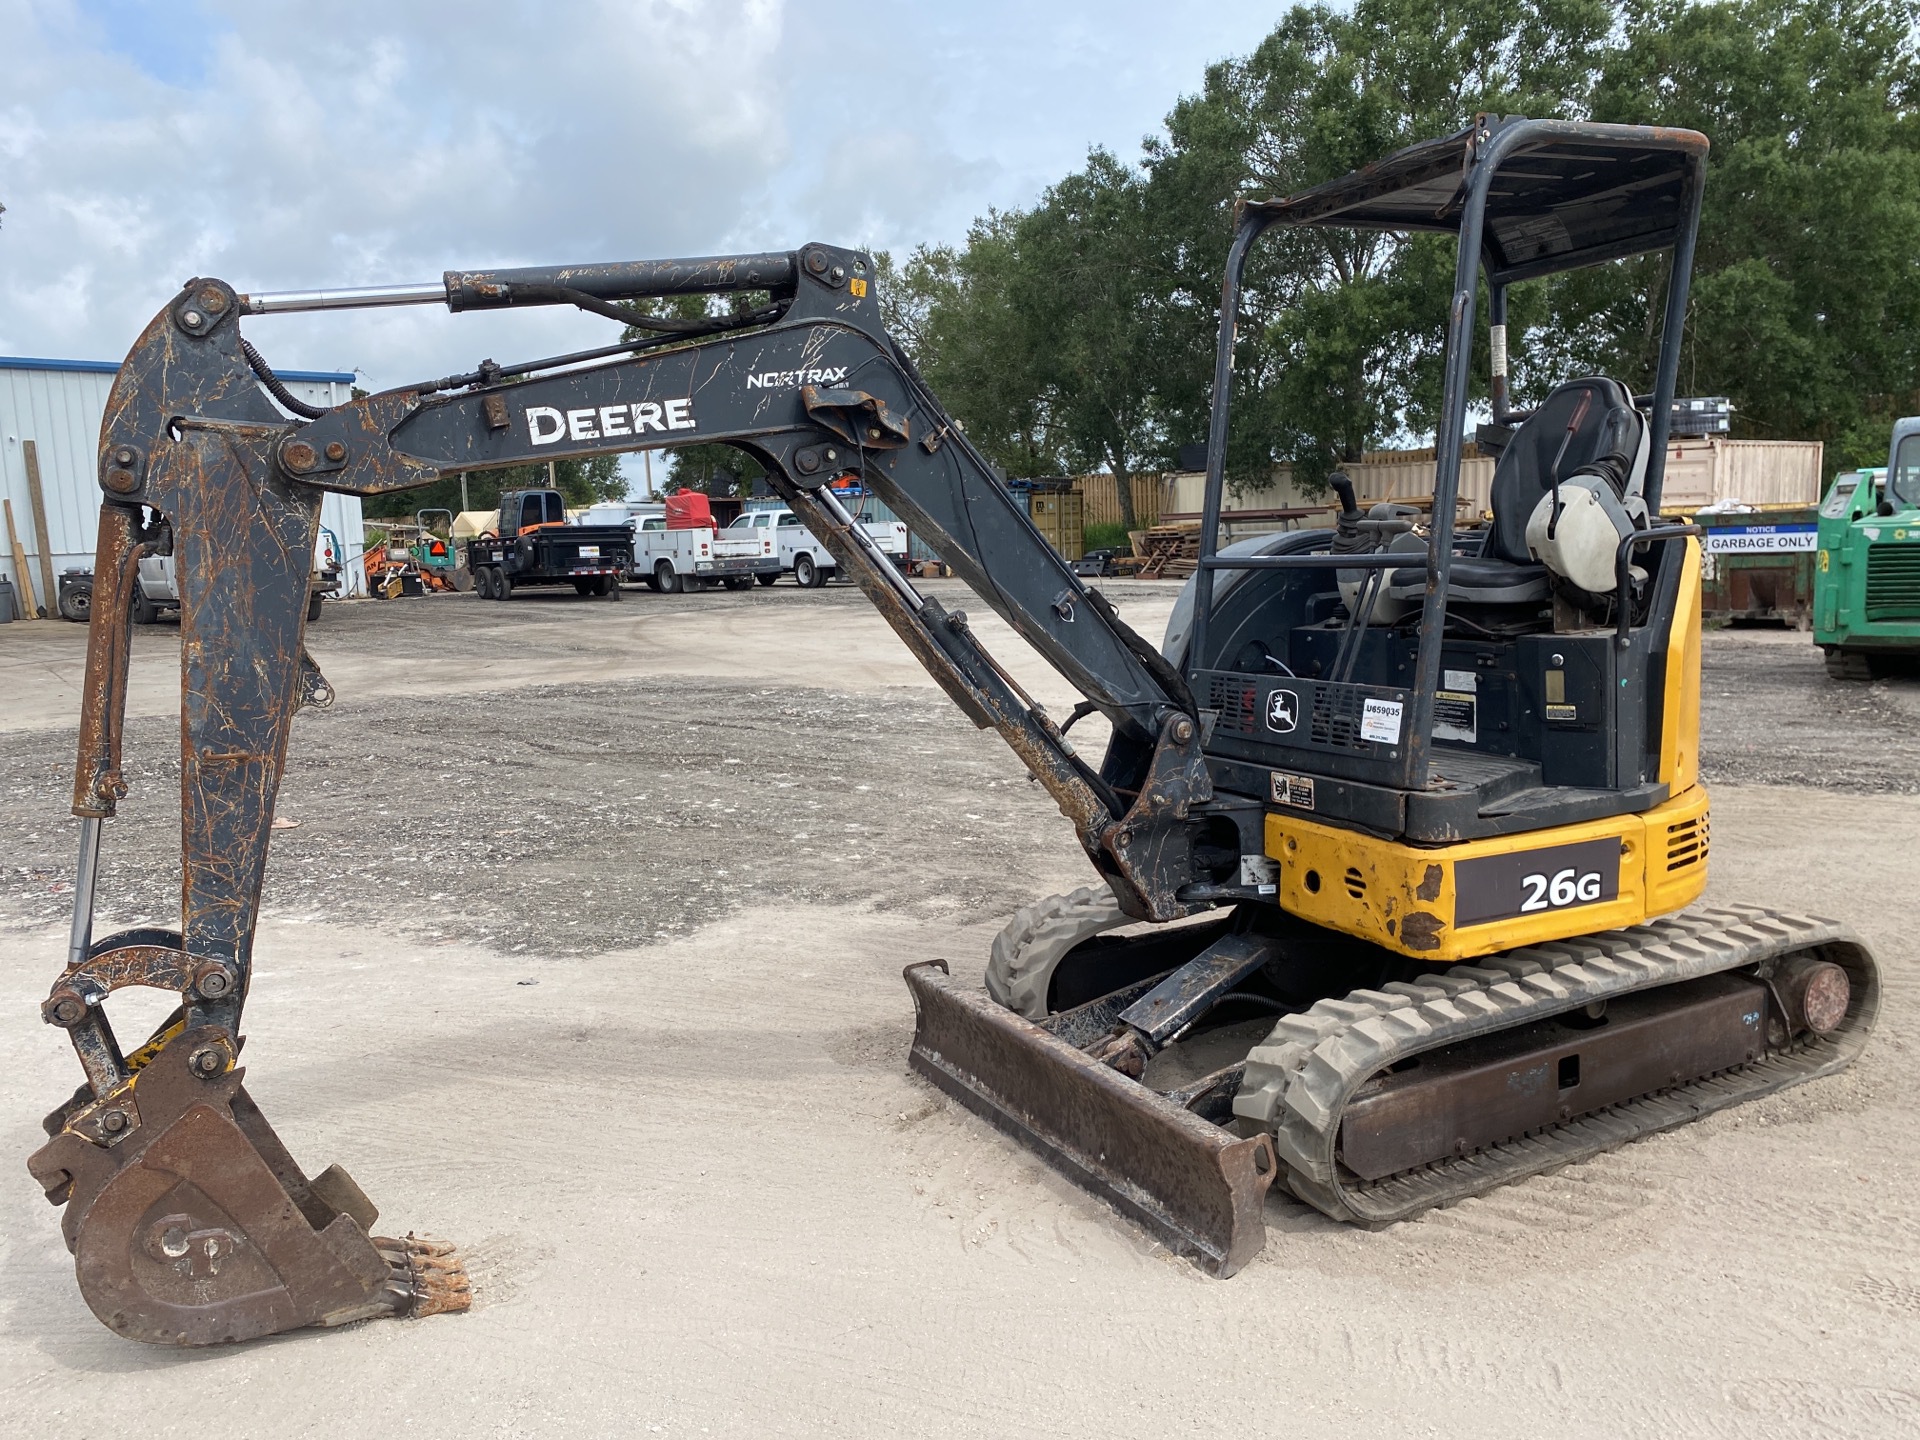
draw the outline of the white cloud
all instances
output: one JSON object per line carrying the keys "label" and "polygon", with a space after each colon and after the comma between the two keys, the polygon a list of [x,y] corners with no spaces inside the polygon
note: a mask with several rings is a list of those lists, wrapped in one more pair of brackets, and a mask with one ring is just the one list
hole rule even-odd
{"label": "white cloud", "polygon": [[[213,273],[251,290],[419,281],[449,268],[785,249],[809,239],[892,246],[955,238],[988,206],[1026,203],[1098,142],[1128,153],[1215,58],[1250,48],[1273,20],[1269,10],[1193,0],[1027,3],[827,5],[823,0],[337,0],[324,7],[208,0],[200,8],[61,0],[0,0],[0,51],[10,56],[0,124],[0,353],[116,357],[184,278]],[[381,386],[464,367],[485,353],[504,359],[605,341],[606,323],[567,312],[450,318],[436,309],[252,321],[249,334],[282,367],[362,369]]]}

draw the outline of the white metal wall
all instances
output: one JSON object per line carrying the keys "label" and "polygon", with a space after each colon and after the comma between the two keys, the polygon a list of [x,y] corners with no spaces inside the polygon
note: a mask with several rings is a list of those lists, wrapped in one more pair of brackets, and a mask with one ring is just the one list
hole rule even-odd
{"label": "white metal wall", "polygon": [[[117,366],[78,365],[60,370],[0,368],[0,494],[10,501],[19,542],[28,555],[30,577],[36,596],[43,587],[22,441],[35,440],[55,577],[65,568],[91,567],[96,538],[99,492],[94,466],[100,427]],[[11,550],[0,532],[0,568],[17,584]]]}
{"label": "white metal wall", "polygon": [[[34,440],[45,503],[48,538],[55,578],[66,568],[92,568],[100,497],[96,474],[96,453],[105,408],[118,367],[110,362],[23,362],[0,356],[0,495],[11,501],[13,516],[37,600],[51,610],[51,598],[43,596],[39,546],[28,488],[24,441]],[[322,504],[322,522],[342,542],[344,556],[358,553],[363,532],[359,497],[328,495]],[[338,405],[351,398],[350,376],[282,376],[290,392],[310,405]],[[11,549],[0,525],[0,575],[16,581]],[[352,594],[364,594],[364,570],[354,565],[347,572]]]}

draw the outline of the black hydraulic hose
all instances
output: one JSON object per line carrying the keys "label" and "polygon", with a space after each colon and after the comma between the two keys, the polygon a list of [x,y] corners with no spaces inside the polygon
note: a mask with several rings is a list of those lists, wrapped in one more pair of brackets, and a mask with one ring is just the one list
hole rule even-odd
{"label": "black hydraulic hose", "polygon": [[320,418],[329,413],[326,408],[311,406],[293,396],[250,342],[241,336],[240,345],[243,356],[262,384],[280,405],[294,414],[309,420]]}
{"label": "black hydraulic hose", "polygon": [[521,282],[507,287],[509,303],[569,303],[579,308],[633,327],[658,333],[685,336],[701,336],[765,323],[778,316],[782,307],[770,306],[733,316],[716,316],[694,319],[652,317],[572,287]]}

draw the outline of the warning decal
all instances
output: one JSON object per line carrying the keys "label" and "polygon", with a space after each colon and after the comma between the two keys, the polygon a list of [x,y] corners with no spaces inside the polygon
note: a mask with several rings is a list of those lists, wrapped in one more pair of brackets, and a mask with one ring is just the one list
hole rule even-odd
{"label": "warning decal", "polygon": [[1814,551],[1817,547],[1817,531],[1814,525],[1756,525],[1747,526],[1709,527],[1706,532],[1705,547],[1709,553],[1772,553],[1802,551]]}
{"label": "warning decal", "polygon": [[1270,772],[1272,801],[1277,803],[1311,811],[1315,809],[1315,782],[1313,777],[1275,772]]}
{"label": "warning decal", "polygon": [[1435,738],[1472,743],[1477,739],[1477,698],[1475,694],[1462,691],[1442,690],[1436,693],[1434,712],[1433,734]]}

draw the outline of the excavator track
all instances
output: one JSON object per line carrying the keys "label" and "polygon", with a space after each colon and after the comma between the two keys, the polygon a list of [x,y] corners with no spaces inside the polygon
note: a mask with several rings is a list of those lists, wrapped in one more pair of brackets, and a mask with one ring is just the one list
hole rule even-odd
{"label": "excavator track", "polygon": [[[1008,1002],[1045,995],[1053,967],[1112,927],[1098,896],[1087,890],[1030,906],[1009,927],[989,969],[991,995],[948,978],[943,961],[906,968],[918,1015],[910,1063],[922,1075],[1214,1275],[1231,1276],[1263,1248],[1263,1197],[1275,1179],[1332,1218],[1374,1229],[1581,1160],[1738,1103],[1844,1068],[1863,1047],[1879,1005],[1878,973],[1866,947],[1842,924],[1754,907],[1690,910],[1636,927],[1517,950],[1309,1004],[1282,1017],[1236,1062],[1232,1026],[1197,1039],[1193,1060],[1132,1080],[1104,1058],[1116,1017],[1171,977],[1164,948],[1144,967],[1119,943],[1101,961],[1109,974],[1143,974],[1100,998],[1028,1018]],[[1813,975],[1828,987],[1820,1004],[1810,1000]],[[1190,948],[1220,933],[1196,930]]]}
{"label": "excavator track", "polygon": [[[1286,1183],[1293,1193],[1335,1219],[1377,1228],[1581,1160],[1737,1104],[1843,1069],[1863,1047],[1879,1005],[1877,969],[1866,947],[1841,923],[1754,907],[1691,910],[1638,927],[1507,952],[1413,983],[1353,992],[1279,1020],[1267,1041],[1250,1052],[1234,1111],[1273,1136]],[[1737,971],[1769,975],[1786,961],[1803,955],[1840,965],[1851,984],[1844,1018],[1828,1034],[1790,1036],[1752,1061],[1646,1093],[1560,1123],[1389,1175],[1362,1180],[1341,1161],[1342,1124],[1355,1097],[1374,1078],[1424,1054],[1627,996]]]}

